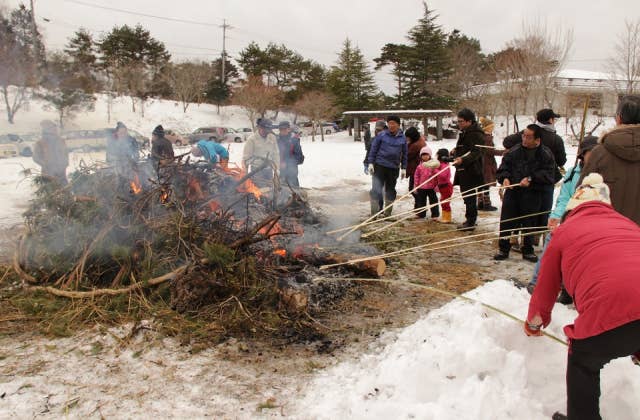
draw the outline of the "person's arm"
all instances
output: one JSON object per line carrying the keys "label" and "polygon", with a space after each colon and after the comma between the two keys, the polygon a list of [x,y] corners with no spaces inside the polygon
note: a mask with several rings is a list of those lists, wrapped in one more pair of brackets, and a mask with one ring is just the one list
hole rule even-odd
{"label": "person's arm", "polygon": [[[497,170],[496,175],[496,179],[500,184],[505,185],[504,183],[505,179],[511,180],[512,176],[511,169],[512,171],[512,154],[506,154],[503,158],[500,165]],[[516,180],[517,183],[521,180]]]}
{"label": "person's arm", "polygon": [[374,164],[376,159],[377,154],[380,148],[381,140],[381,136],[379,135],[373,139],[368,155],[368,163],[370,164]]}
{"label": "person's arm", "polygon": [[554,234],[553,239],[549,242],[545,251],[542,257],[538,280],[532,296],[530,300],[527,320],[531,321],[539,315],[543,326],[548,326],[551,320],[551,312],[561,288],[562,280],[561,263],[564,238],[561,231],[562,225]]}
{"label": "person's arm", "polygon": [[243,150],[242,165],[245,170],[249,165],[249,160],[254,156],[255,134],[254,134],[250,136],[249,137],[245,143]]}
{"label": "person's arm", "polygon": [[558,167],[562,167],[566,164],[567,160],[565,148],[564,143],[561,137],[557,135],[556,136],[556,152],[554,155],[555,163],[556,163]]}
{"label": "person's arm", "polygon": [[294,141],[294,149],[293,153],[297,163],[301,165],[304,161],[304,156],[301,148],[301,144],[299,139]]}
{"label": "person's arm", "polygon": [[572,179],[568,179],[571,175],[575,168],[571,168],[567,173],[564,179],[557,199],[553,210],[548,217],[551,219],[561,219],[565,212],[567,204],[569,200],[574,193],[576,189],[579,175],[573,175]]}
{"label": "person's arm", "polygon": [[279,171],[280,169],[280,155],[276,137],[272,134],[267,135],[272,137],[272,156],[269,157],[273,160],[277,170]]}
{"label": "person's arm", "polygon": [[34,146],[33,155],[32,157],[35,163],[41,166],[44,164],[43,149],[42,144],[42,140],[39,140]]}
{"label": "person's arm", "polygon": [[406,170],[408,162],[408,146],[406,141],[405,141],[402,146],[402,155],[401,168]]}
{"label": "person's arm", "polygon": [[220,160],[228,160],[229,158],[229,153],[227,149],[223,146],[221,144],[215,143],[216,154],[220,157]]}

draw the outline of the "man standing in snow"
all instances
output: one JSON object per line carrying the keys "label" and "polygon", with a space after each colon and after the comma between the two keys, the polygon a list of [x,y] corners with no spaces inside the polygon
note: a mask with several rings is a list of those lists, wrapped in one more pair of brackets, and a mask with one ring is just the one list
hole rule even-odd
{"label": "man standing in snow", "polygon": [[299,138],[291,135],[291,124],[287,121],[283,121],[278,124],[279,132],[277,141],[280,157],[280,173],[282,181],[293,187],[299,187],[298,172],[298,166],[304,162],[304,156],[301,147]]}
{"label": "man standing in snow", "polygon": [[279,172],[280,159],[276,136],[272,133],[272,123],[269,119],[263,118],[257,121],[257,132],[253,133],[247,140],[244,146],[242,162],[243,166],[246,170],[250,169],[254,170],[271,161],[272,165],[268,165],[263,169],[259,175],[260,178],[269,180],[273,178],[273,172],[272,167]]}
{"label": "man standing in snow", "polygon": [[165,137],[165,133],[161,124],[155,127],[152,133],[152,139],[151,158],[156,164],[162,164],[166,160],[170,160],[174,158],[174,153],[172,145],[170,141]]}
{"label": "man standing in snow", "polygon": [[128,177],[134,169],[139,158],[139,150],[137,142],[133,137],[129,135],[128,129],[125,124],[119,121],[112,135],[108,136],[106,150],[106,160],[114,169],[117,174],[123,175]]}
{"label": "man standing in snow", "polygon": [[[529,336],[542,336],[541,327],[547,327],[551,320],[551,312],[562,284],[573,298],[578,315],[573,324],[564,327],[564,331],[569,339],[566,379],[567,393],[567,418],[571,420],[601,419],[599,411],[600,385],[600,371],[604,365],[616,358],[632,355],[636,364],[640,353],[640,243],[640,227],[614,210],[609,203],[609,189],[599,174],[591,173],[577,190],[567,205],[567,211],[562,224],[556,228],[542,260],[539,282],[531,297],[527,319],[524,325],[525,333]],[[557,413],[553,418],[564,418]]]}
{"label": "man standing in snow", "polygon": [[[459,185],[461,192],[467,195],[474,192],[474,189],[484,184],[482,153],[480,146],[484,145],[484,133],[477,123],[475,114],[469,108],[464,108],[457,113],[457,122],[460,132],[455,148],[452,152],[454,159],[452,164],[457,168],[454,177],[454,185]],[[458,229],[471,231],[475,229],[478,214],[477,203],[477,197],[473,195],[463,199],[466,207],[465,216],[465,222],[457,227]]]}
{"label": "man standing in snow", "polygon": [[590,160],[584,167],[582,178],[592,172],[600,173],[611,190],[612,206],[622,214],[640,225],[640,200],[638,196],[638,187],[640,183],[640,95],[627,95],[620,100],[616,114],[616,120],[617,126],[611,131],[602,136],[600,140],[601,145],[594,149]]}
{"label": "man standing in snow", "polygon": [[66,171],[69,161],[68,156],[69,154],[64,141],[60,136],[56,125],[52,121],[46,120],[41,122],[42,135],[41,139],[36,142],[33,153],[33,159],[35,163],[41,166],[41,175],[52,178],[57,180],[64,185],[67,184]]}
{"label": "man standing in snow", "polygon": [[555,162],[550,150],[545,146],[541,144],[542,129],[537,125],[531,123],[523,132],[521,145],[514,146],[503,158],[497,173],[497,180],[505,187],[513,187],[505,190],[500,219],[500,227],[499,252],[494,256],[494,260],[503,260],[508,258],[511,246],[509,237],[513,231],[523,227],[524,233],[522,252],[523,259],[532,262],[537,262],[537,257],[533,251],[533,241],[530,228],[537,226],[538,217],[527,217],[523,219],[512,220],[516,218],[539,212],[540,207],[547,187],[554,184],[554,172]]}
{"label": "man standing in snow", "polygon": [[383,131],[373,139],[368,156],[368,173],[373,176],[370,194],[371,214],[374,215],[380,211],[380,202],[382,202],[384,195],[384,202],[387,207],[384,212],[384,216],[390,216],[392,212],[392,204],[396,197],[397,193],[395,188],[398,176],[399,174],[402,180],[406,177],[406,173],[408,154],[408,148],[405,136],[400,127],[400,118],[397,116],[388,116],[387,121],[388,129]]}

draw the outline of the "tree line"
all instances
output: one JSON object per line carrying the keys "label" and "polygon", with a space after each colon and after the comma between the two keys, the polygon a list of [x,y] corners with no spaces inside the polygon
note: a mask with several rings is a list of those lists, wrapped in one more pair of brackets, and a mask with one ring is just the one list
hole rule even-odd
{"label": "tree line", "polygon": [[[180,102],[185,113],[191,103],[210,103],[219,106],[230,103],[243,106],[251,122],[269,110],[285,109],[310,118],[317,124],[322,120],[337,118],[343,111],[378,108],[455,108],[466,105],[486,115],[524,113],[531,107],[549,105],[557,93],[551,80],[562,67],[571,48],[572,34],[570,30],[552,29],[539,22],[524,26],[523,33],[508,42],[501,51],[484,55],[479,40],[455,30],[447,33],[438,23],[436,14],[423,2],[423,15],[407,33],[405,43],[386,43],[372,63],[367,61],[359,47],[349,38],[343,42],[333,65],[326,67],[281,44],[270,43],[264,47],[253,41],[239,52],[235,60],[191,61],[174,62],[164,43],[154,38],[143,26],[117,26],[97,39],[86,29],[75,31],[63,51],[47,52],[30,10],[22,5],[8,13],[0,11],[0,88],[9,123],[13,123],[16,114],[34,97],[43,99],[49,107],[57,111],[61,125],[79,111],[92,109],[98,93],[107,94],[109,119],[113,97],[130,96],[132,110],[143,114],[146,101],[151,98],[172,99]],[[627,43],[618,48],[619,54],[611,60],[619,68],[631,68],[630,85],[640,76],[640,39],[637,35],[640,24],[628,25],[628,32],[636,31]],[[374,71],[388,68],[394,80],[395,92],[391,95],[384,94],[375,83]]]}

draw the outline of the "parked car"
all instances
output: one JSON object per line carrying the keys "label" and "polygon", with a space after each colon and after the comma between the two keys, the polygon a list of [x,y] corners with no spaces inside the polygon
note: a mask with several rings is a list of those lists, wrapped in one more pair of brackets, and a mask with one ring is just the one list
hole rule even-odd
{"label": "parked car", "polygon": [[248,136],[253,133],[253,130],[250,128],[245,127],[241,128],[237,128],[236,131],[240,132],[245,133],[246,136]]}
{"label": "parked car", "polygon": [[166,129],[165,132],[165,137],[173,144],[177,146],[180,146],[189,144],[189,139],[184,136],[181,134],[175,131],[170,129]]}
{"label": "parked car", "polygon": [[[37,139],[32,135],[25,135],[8,134],[0,136],[0,156],[7,157],[18,155],[29,157],[33,155],[33,147]],[[26,136],[32,136],[29,138]]]}
{"label": "parked car", "polygon": [[61,138],[65,141],[68,150],[81,150],[84,152],[89,152],[94,150],[98,150],[106,148],[106,140],[108,135],[111,135],[109,130],[102,129],[100,130],[76,130],[64,131],[60,133]]}
{"label": "parked car", "polygon": [[[322,126],[322,131],[326,134],[331,134],[340,130],[335,123],[324,122],[320,125]],[[300,124],[304,133],[308,134],[312,134],[313,130],[314,130],[312,122],[304,122]],[[320,134],[318,125],[315,128],[315,133],[316,135]]]}
{"label": "parked car", "polygon": [[222,141],[233,142],[240,142],[244,141],[244,136],[233,129],[224,127],[204,127],[196,129],[193,133],[188,135],[189,143],[195,143],[200,140],[205,139],[213,140],[222,138]]}

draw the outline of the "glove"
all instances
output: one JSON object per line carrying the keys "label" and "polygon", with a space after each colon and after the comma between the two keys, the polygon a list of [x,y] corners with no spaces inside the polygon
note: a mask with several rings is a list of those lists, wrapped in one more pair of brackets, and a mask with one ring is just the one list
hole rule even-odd
{"label": "glove", "polygon": [[367,175],[369,174],[368,170],[368,166],[365,162],[364,167],[364,174]]}
{"label": "glove", "polygon": [[638,366],[640,366],[640,351],[639,351],[632,355],[631,354],[631,359],[634,364]]}
{"label": "glove", "polygon": [[524,323],[524,331],[527,336],[542,336],[543,334],[542,335],[541,325],[530,324],[527,320]]}
{"label": "glove", "polygon": [[400,171],[400,175],[401,179],[407,178],[406,177],[406,171],[407,170],[403,169]]}
{"label": "glove", "polygon": [[373,164],[369,164],[368,167],[368,173],[369,175],[373,175],[374,173],[374,166]]}

